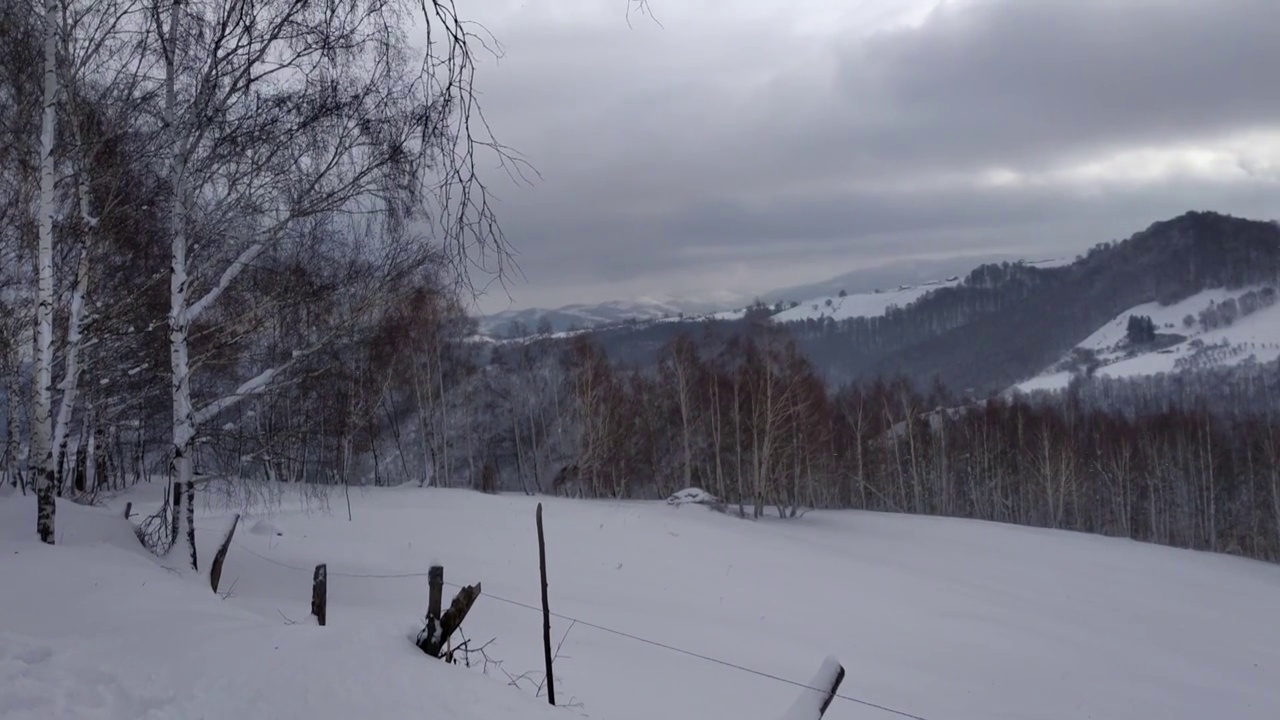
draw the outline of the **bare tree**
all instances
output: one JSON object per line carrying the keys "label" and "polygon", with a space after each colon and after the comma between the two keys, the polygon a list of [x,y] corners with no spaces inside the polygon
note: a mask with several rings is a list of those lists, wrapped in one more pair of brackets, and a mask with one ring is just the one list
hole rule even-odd
{"label": "bare tree", "polygon": [[[475,258],[506,256],[484,189],[474,172],[477,152],[484,144],[472,130],[472,32],[446,1],[422,5],[430,36],[425,54],[407,41],[408,4],[365,0],[334,6],[295,0],[273,0],[252,5],[226,0],[195,5],[173,1],[154,6],[153,21],[162,51],[164,85],[158,125],[166,157],[168,235],[171,247],[169,335],[172,387],[172,473],[177,492],[187,493],[187,542],[193,550],[194,442],[199,427],[244,399],[264,393],[302,358],[328,342],[332,329],[317,328],[305,346],[293,348],[224,395],[197,405],[193,396],[192,329],[199,323],[218,323],[217,302],[250,269],[284,245],[301,241],[300,228],[323,218],[344,219],[348,240],[370,255],[394,256],[418,238],[410,224],[424,220],[463,280]],[[434,214],[423,214],[428,199],[434,199]]]}

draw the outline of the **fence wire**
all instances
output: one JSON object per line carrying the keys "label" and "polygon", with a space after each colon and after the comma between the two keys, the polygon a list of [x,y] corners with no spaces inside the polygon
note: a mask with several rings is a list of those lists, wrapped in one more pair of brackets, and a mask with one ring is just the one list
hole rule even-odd
{"label": "fence wire", "polygon": [[[551,616],[599,631],[735,670],[803,689],[826,694],[828,690],[811,686],[807,684],[710,656],[563,614],[551,612]],[[930,720],[929,718],[837,692],[835,698],[911,720]],[[346,573],[327,569],[328,577],[342,577],[360,579],[391,579],[426,578],[429,572],[386,573]],[[233,543],[250,554],[269,563],[310,575],[314,569],[290,565],[261,554],[233,539]],[[525,609],[541,614],[542,607],[495,595],[486,591],[479,595],[481,599],[488,598],[498,602]],[[444,580],[444,585],[461,590],[462,585]]]}

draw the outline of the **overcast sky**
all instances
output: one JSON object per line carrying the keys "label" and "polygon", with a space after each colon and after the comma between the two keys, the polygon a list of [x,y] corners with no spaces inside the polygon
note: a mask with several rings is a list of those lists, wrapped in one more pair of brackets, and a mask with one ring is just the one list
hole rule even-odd
{"label": "overcast sky", "polygon": [[485,311],[659,295],[706,297],[722,292],[746,293],[815,280],[896,257],[1013,250],[1040,257],[1074,253],[1097,242],[1119,238],[1189,209],[1215,210],[1259,218],[1280,217],[1280,1],[1258,0],[649,0],[656,20],[627,13],[627,0],[462,0],[459,10],[491,31],[504,46],[500,62],[486,56],[475,80],[496,139],[520,151],[542,176],[521,187],[493,172],[500,218],[525,276],[483,303]]}

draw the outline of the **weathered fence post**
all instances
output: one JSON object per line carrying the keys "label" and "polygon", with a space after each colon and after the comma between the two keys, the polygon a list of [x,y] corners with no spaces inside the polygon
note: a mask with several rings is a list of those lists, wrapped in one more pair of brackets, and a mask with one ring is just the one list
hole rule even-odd
{"label": "weathered fence post", "polygon": [[327,564],[318,564],[314,570],[311,612],[317,619],[319,626],[325,626],[327,617]]}
{"label": "weathered fence post", "polygon": [[459,628],[481,591],[481,583],[463,587],[455,597],[448,609],[441,613],[443,583],[443,566],[432,566],[428,572],[429,594],[429,604],[423,630],[418,633],[415,643],[425,653],[437,658],[442,657],[442,652],[453,633]]}
{"label": "weathered fence post", "polygon": [[821,720],[834,698],[845,675],[845,669],[835,658],[829,656],[823,662],[820,668],[806,688],[784,716],[782,720]]}
{"label": "weathered fence post", "polygon": [[442,607],[443,575],[444,570],[442,566],[434,565],[428,569],[428,580],[429,590],[428,609],[425,619],[425,626],[424,631],[428,639],[432,639],[439,634]]}
{"label": "weathered fence post", "polygon": [[441,613],[443,584],[443,574],[444,570],[442,566],[431,566],[428,572],[429,594],[429,603],[427,617],[436,619],[438,621]]}
{"label": "weathered fence post", "polygon": [[124,514],[126,520],[131,519],[132,511],[132,501],[126,503],[126,506]]}
{"label": "weathered fence post", "polygon": [[550,619],[545,543],[542,514],[542,504],[538,503],[536,511],[536,520],[538,539],[540,572],[541,578],[541,596],[543,615],[543,633],[546,682],[549,704],[555,705]]}
{"label": "weathered fence post", "polygon": [[211,572],[210,579],[213,592],[217,593],[220,581],[223,564],[239,520],[241,516],[237,513],[233,518],[233,522],[224,540],[215,555],[211,568]]}

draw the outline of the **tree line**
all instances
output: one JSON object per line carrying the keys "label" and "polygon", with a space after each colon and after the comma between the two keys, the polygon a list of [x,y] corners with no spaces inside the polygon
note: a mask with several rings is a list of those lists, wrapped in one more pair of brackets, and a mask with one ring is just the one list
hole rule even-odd
{"label": "tree line", "polygon": [[767,329],[722,343],[704,344],[685,334],[664,345],[656,368],[626,368],[610,363],[586,335],[563,350],[531,343],[503,348],[490,370],[483,413],[470,414],[484,454],[471,463],[484,472],[463,484],[585,497],[660,498],[691,485],[713,493],[736,515],[793,518],[809,508],[846,508],[943,515],[1090,532],[1271,560],[1280,559],[1280,463],[1280,368],[1274,363],[1206,373],[1124,380],[1079,378],[1064,392],[991,396],[976,402],[960,400],[939,383],[920,388],[904,377],[828,386],[783,331]]}

